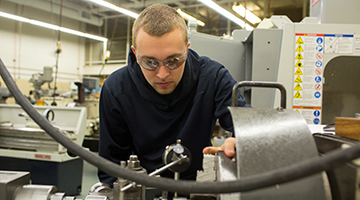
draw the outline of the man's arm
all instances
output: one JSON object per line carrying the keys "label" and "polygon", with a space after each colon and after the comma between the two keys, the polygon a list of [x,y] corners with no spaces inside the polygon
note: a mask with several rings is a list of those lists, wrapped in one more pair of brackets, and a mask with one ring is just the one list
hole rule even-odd
{"label": "man's arm", "polygon": [[[99,108],[100,126],[99,149],[99,155],[115,163],[119,164],[121,160],[127,160],[132,152],[131,150],[132,140],[131,136],[128,130],[128,127],[123,117],[122,118],[121,108],[118,101],[112,92],[107,86],[106,81],[102,88],[100,99]],[[99,169],[98,174],[99,180],[112,186],[116,178],[109,175]]]}
{"label": "man's arm", "polygon": [[[215,104],[216,103],[215,117],[219,119],[220,126],[229,131],[234,132],[232,120],[229,110],[226,107],[231,106],[232,96],[232,89],[236,82],[230,74],[228,70],[222,67],[217,73],[216,82]],[[224,144],[220,147],[206,147],[202,150],[204,154],[214,154],[220,150],[224,151],[228,157],[232,157],[235,155],[236,145],[236,140],[233,136],[225,140]],[[241,107],[250,107],[246,103],[245,98],[239,94],[238,97],[238,105]]]}

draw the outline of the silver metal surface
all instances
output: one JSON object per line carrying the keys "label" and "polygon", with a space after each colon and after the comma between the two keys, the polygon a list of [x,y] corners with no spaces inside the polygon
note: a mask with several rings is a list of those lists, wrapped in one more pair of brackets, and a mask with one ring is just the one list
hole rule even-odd
{"label": "silver metal surface", "polygon": [[[157,169],[148,175],[149,176],[153,176],[158,174],[179,163],[188,157],[186,156],[184,156],[179,159],[168,164],[167,164],[164,166],[158,169]],[[131,183],[125,186],[121,189],[122,192],[127,190],[128,189],[132,187],[134,182],[132,183]]]}
{"label": "silver metal surface", "polygon": [[[44,159],[35,156],[40,152],[44,152],[51,157],[49,157],[51,161],[56,161],[63,162],[74,158],[67,155],[67,149],[58,143],[35,123],[24,111],[19,105],[0,104],[0,156],[29,159]],[[86,108],[80,107],[71,108],[65,107],[34,106],[39,114],[43,113],[45,116],[49,116],[49,120],[51,120],[51,124],[70,139],[79,145],[83,144],[84,135],[86,130],[86,117],[87,113]],[[53,120],[49,110],[50,109],[54,112],[55,116]],[[47,157],[46,160],[50,160]]]}
{"label": "silver metal surface", "polygon": [[232,40],[224,38],[196,32],[189,32],[189,37],[191,45],[190,48],[194,49],[199,55],[209,57],[214,60],[218,61],[220,63],[228,69],[233,78],[237,81],[245,80],[244,66],[245,46],[241,41]]}
{"label": "silver metal surface", "polygon": [[25,185],[20,188],[22,189],[17,190],[15,195],[13,199],[16,200],[49,200],[52,194],[54,194],[57,190],[55,186],[39,185]]}
{"label": "silver metal surface", "polygon": [[[218,151],[217,154],[215,162],[215,168],[217,181],[221,182],[237,180],[237,164],[235,158],[231,158],[227,157],[223,151]],[[219,194],[218,197],[219,200],[239,200],[240,198],[240,193],[231,193],[229,194]]]}
{"label": "silver metal surface", "polygon": [[5,171],[0,171],[0,199],[3,200],[12,200],[12,197],[16,189],[19,185],[29,184],[30,182],[30,173],[28,172]]}
{"label": "silver metal surface", "polygon": [[[36,151],[40,150],[51,151],[57,152],[59,148],[58,149],[59,144],[42,129],[34,128],[24,128],[4,127],[0,127],[0,147],[7,148],[17,149],[32,150]],[[60,131],[65,134],[69,131]]]}
{"label": "silver metal surface", "polygon": [[[124,200],[128,199],[137,200],[145,200],[145,196],[146,188],[144,185],[139,185],[136,183],[119,177],[114,183],[113,186],[113,198],[117,200]],[[146,174],[146,169],[142,168],[137,156],[132,154],[127,162],[128,165],[127,168],[134,171],[138,173]],[[120,166],[124,167],[124,162],[120,162]]]}
{"label": "silver metal surface", "polygon": [[[304,119],[296,111],[283,109],[279,110],[269,109],[230,107],[229,109],[231,113],[233,121],[235,134],[237,139],[236,143],[237,175],[239,179],[246,177],[263,173],[289,166],[318,156],[317,149],[309,129]],[[309,199],[320,200],[325,198],[324,186],[321,174],[317,174],[312,176],[292,182],[250,192],[241,193],[241,200],[256,199],[278,200],[281,199],[300,199],[298,200]]]}

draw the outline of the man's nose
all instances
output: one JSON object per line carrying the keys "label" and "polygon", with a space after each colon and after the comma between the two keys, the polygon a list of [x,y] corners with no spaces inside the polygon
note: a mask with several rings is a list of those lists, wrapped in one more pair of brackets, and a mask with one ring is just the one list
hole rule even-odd
{"label": "man's nose", "polygon": [[158,70],[156,74],[156,76],[160,79],[165,79],[170,73],[169,74],[169,69],[165,66],[164,65],[162,62],[161,65]]}

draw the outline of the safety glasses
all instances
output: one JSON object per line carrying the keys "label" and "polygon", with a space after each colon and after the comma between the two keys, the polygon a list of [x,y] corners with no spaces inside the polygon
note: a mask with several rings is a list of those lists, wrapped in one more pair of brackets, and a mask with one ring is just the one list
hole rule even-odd
{"label": "safety glasses", "polygon": [[146,69],[149,70],[153,71],[158,69],[159,67],[163,65],[167,67],[171,70],[175,69],[181,66],[186,60],[187,56],[186,51],[185,52],[182,56],[176,58],[172,58],[161,61],[157,60],[143,58],[138,56],[138,61],[141,66]]}

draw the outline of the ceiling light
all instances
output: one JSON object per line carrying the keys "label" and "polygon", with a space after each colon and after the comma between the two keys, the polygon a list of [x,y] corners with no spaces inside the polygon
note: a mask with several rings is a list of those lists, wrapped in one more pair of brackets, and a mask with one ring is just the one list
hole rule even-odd
{"label": "ceiling light", "polygon": [[129,16],[135,18],[135,19],[138,18],[139,14],[133,12],[125,9],[123,8],[121,8],[113,4],[107,2],[103,0],[88,0],[99,5],[112,9]]}
{"label": "ceiling light", "polygon": [[254,24],[257,23],[261,22],[261,19],[250,11],[246,9],[245,8],[243,5],[238,5],[240,6],[233,5],[232,9],[240,15],[250,22]]}
{"label": "ceiling light", "polygon": [[245,26],[245,22],[231,13],[220,6],[212,1],[213,0],[197,0],[203,3],[205,5],[211,8],[216,11],[220,14],[229,19],[240,26],[243,27]]}
{"label": "ceiling light", "polygon": [[245,29],[249,31],[251,31],[255,28],[253,27],[249,24],[245,24]]}
{"label": "ceiling light", "polygon": [[43,22],[26,18],[15,15],[10,14],[2,12],[0,12],[0,16],[11,19],[19,21],[28,23],[46,28],[48,28],[54,30],[60,30],[61,32],[65,32],[70,34],[79,36],[83,37],[100,41],[106,42],[109,40],[106,38],[102,37],[85,33],[78,31],[62,27],[60,27],[56,25],[50,24]]}
{"label": "ceiling light", "polygon": [[178,10],[177,8],[177,11],[182,17],[188,21],[191,19],[196,20],[198,25],[201,26],[205,26],[205,23],[199,20],[198,20],[190,15],[186,13],[179,8]]}

